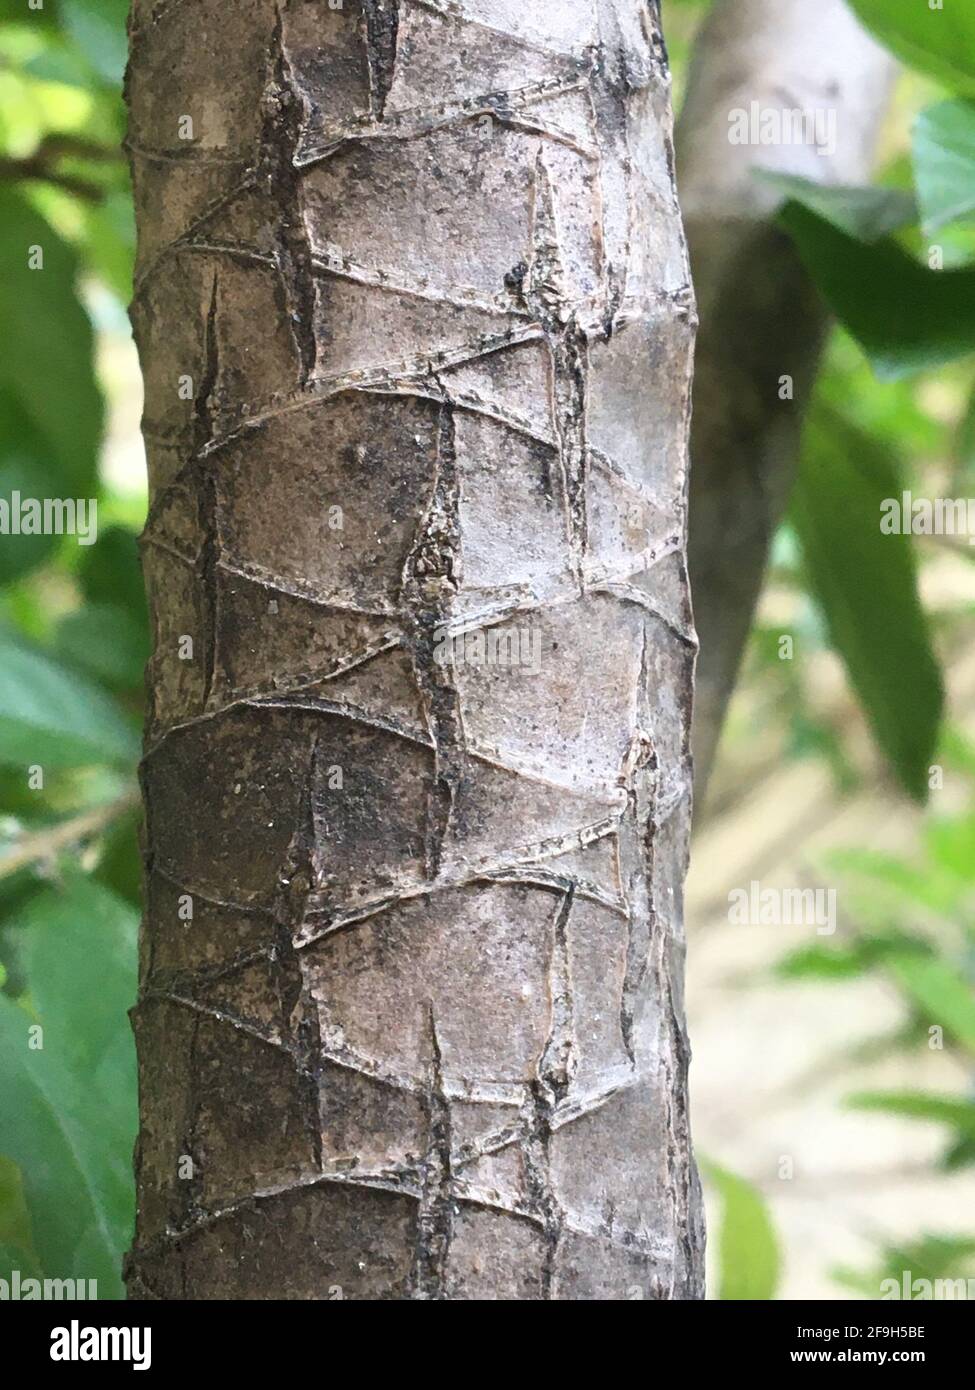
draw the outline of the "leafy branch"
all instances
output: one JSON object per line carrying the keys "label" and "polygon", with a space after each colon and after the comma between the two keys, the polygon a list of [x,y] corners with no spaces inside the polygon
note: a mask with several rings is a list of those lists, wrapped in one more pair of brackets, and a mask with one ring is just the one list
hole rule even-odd
{"label": "leafy branch", "polygon": [[117,162],[120,157],[118,151],[75,136],[60,134],[50,134],[44,138],[32,155],[18,158],[6,156],[0,158],[0,180],[11,182],[25,180],[41,181],[62,189],[88,203],[99,204],[105,200],[105,189],[89,179],[57,167],[63,159],[77,159],[105,164]]}
{"label": "leafy branch", "polygon": [[131,788],[118,798],[101,806],[92,808],[57,824],[23,836],[0,855],[0,880],[9,877],[26,866],[54,862],[60,853],[71,847],[90,840],[105,830],[138,804],[138,791]]}

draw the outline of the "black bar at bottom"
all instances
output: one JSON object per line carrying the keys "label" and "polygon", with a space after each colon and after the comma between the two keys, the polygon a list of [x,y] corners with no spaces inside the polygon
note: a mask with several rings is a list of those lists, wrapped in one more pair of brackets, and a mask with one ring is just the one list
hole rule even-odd
{"label": "black bar at bottom", "polygon": [[[504,1328],[510,1316],[513,1334],[531,1338],[547,1371],[586,1336],[577,1314],[568,1337],[561,1333],[558,1311],[495,1311],[488,1323],[481,1314],[414,1312],[403,1323],[385,1324],[385,1313],[350,1302],[163,1303],[0,1302],[0,1342],[5,1360],[69,1377],[81,1372],[174,1376],[191,1372],[247,1373],[252,1379],[263,1361],[285,1374],[301,1365],[314,1375],[347,1379],[353,1366],[374,1377],[385,1355],[399,1372],[419,1363],[414,1333],[430,1327],[466,1330],[468,1350],[495,1364],[516,1352],[513,1342],[505,1353]],[[640,1334],[640,1342],[624,1344],[650,1377],[666,1366],[668,1374],[709,1368],[746,1374],[754,1368],[786,1373],[799,1366],[829,1372],[858,1366],[907,1372],[967,1364],[973,1322],[963,1302],[918,1302],[904,1303],[866,1302],[808,1303],[657,1303],[628,1306],[618,1327]],[[606,1374],[619,1354],[620,1344],[586,1341],[587,1357],[607,1356]],[[444,1346],[442,1372],[450,1373],[453,1363]],[[432,1345],[420,1343],[429,1372]],[[386,1325],[395,1337],[376,1340]],[[518,1353],[517,1365],[524,1370],[524,1355]],[[519,1328],[522,1315],[532,1322]]]}

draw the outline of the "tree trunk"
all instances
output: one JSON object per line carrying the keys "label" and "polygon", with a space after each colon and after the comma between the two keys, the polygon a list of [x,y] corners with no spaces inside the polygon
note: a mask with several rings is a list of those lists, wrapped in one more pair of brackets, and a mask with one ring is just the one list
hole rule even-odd
{"label": "tree trunk", "polygon": [[[862,29],[844,0],[717,0],[695,46],[687,97],[678,127],[679,184],[702,323],[695,370],[689,558],[693,596],[701,642],[693,736],[698,804],[701,802],[765,574],[770,543],[788,501],[796,473],[803,416],[815,382],[828,323],[827,314],[788,237],[773,224],[780,194],[754,176],[756,166],[825,183],[855,185],[868,183],[895,67],[888,54]],[[749,110],[755,101],[764,112],[827,110],[836,116],[835,148],[815,149],[803,144],[731,145],[728,113]],[[779,385],[784,375],[793,379],[793,397],[783,400]]]}
{"label": "tree trunk", "polygon": [[133,9],[128,96],[140,252],[133,317],[144,370],[151,504],[143,551],[155,631],[144,774],[148,903],[135,1022],[140,1061],[137,1240],[127,1268],[133,1298],[599,1299],[700,1297],[703,1242],[698,1185],[688,1145],[681,899],[690,813],[689,718],[694,651],[683,554],[689,387],[695,318],[672,173],[668,71],[656,12],[641,0],[344,0],[141,1]]}

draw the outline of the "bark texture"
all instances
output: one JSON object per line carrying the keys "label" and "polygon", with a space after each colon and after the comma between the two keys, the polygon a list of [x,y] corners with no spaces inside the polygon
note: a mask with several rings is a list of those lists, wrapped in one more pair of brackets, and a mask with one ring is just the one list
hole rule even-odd
{"label": "bark texture", "polygon": [[[773,225],[778,193],[755,177],[756,167],[794,174],[826,184],[859,185],[870,181],[875,149],[894,72],[892,60],[859,25],[844,0],[718,0],[695,46],[687,96],[678,127],[678,176],[701,323],[695,371],[690,514],[689,563],[701,653],[698,665],[693,739],[698,801],[703,795],[764,576],[771,539],[783,515],[795,477],[803,416],[817,373],[829,319],[788,238]],[[763,112],[832,112],[835,118],[835,149],[798,144],[756,147],[729,143],[729,112],[749,109],[756,101]],[[780,398],[780,377],[793,377],[794,399]]]}
{"label": "bark texture", "polygon": [[[347,0],[340,10],[326,0],[141,0],[131,18],[130,137],[140,238],[134,322],[144,369],[151,504],[143,551],[156,635],[145,758],[147,902],[136,1025],[141,1089],[137,1241],[127,1269],[131,1295],[150,1298],[563,1299],[700,1297],[703,1234],[688,1132],[681,902],[690,812],[689,701],[695,652],[683,555],[689,388],[695,319],[672,173],[669,80],[656,11],[641,0]],[[537,657],[530,669],[479,660],[476,642],[504,627]]]}

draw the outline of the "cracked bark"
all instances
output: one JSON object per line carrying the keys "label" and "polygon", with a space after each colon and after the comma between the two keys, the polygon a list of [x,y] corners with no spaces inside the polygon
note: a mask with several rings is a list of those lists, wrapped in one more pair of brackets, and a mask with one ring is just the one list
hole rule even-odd
{"label": "cracked bark", "polygon": [[[827,183],[854,185],[870,182],[876,145],[894,73],[892,60],[859,25],[844,0],[717,0],[695,47],[686,101],[677,127],[679,185],[701,322],[695,368],[690,507],[689,566],[701,651],[698,664],[693,739],[697,800],[701,803],[764,576],[771,539],[786,507],[797,467],[802,419],[818,370],[829,317],[789,241],[773,224],[777,193],[754,177],[755,166]],[[808,146],[735,146],[729,143],[729,113],[754,102],[764,110],[830,110],[836,115],[836,150],[820,152]],[[795,400],[780,400],[779,381],[786,374],[794,380]]]}
{"label": "cracked bark", "polygon": [[[689,715],[694,652],[684,556],[689,378],[696,320],[671,170],[669,82],[655,8],[637,0],[521,4],[508,0],[239,1],[136,0],[131,21],[130,140],[140,238],[133,320],[144,368],[151,500],[143,553],[155,633],[145,757],[147,903],[135,1024],[140,1062],[137,1237],[126,1268],[131,1297],[149,1298],[564,1299],[700,1297],[704,1233],[688,1134],[681,897],[690,813]],[[531,671],[436,655],[443,634],[464,641],[512,628],[541,655]],[[193,117],[193,143],[177,138],[183,116]]]}

